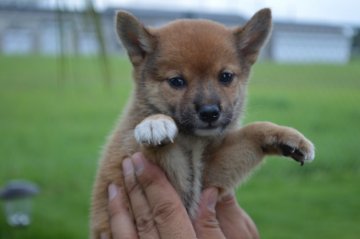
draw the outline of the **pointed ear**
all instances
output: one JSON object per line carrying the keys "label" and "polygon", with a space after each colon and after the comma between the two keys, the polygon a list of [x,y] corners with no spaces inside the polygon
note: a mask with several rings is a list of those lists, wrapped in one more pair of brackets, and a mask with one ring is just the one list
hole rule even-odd
{"label": "pointed ear", "polygon": [[138,19],[128,12],[122,11],[117,12],[115,21],[116,27],[116,31],[121,42],[126,49],[131,61],[135,66],[141,63],[145,56],[153,51],[155,47],[155,38],[143,25]]}
{"label": "pointed ear", "polygon": [[251,64],[255,63],[261,47],[263,46],[271,32],[272,24],[271,9],[266,8],[257,12],[244,26],[239,28],[235,30],[234,34],[236,39],[236,43],[238,48],[240,52],[245,58],[247,62]]}

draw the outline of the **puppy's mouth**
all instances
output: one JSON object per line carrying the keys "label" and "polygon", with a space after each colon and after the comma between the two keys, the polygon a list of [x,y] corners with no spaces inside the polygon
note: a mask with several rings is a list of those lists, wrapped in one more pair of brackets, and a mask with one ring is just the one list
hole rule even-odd
{"label": "puppy's mouth", "polygon": [[212,115],[206,117],[202,117],[197,113],[192,111],[188,111],[180,115],[180,117],[175,117],[175,121],[176,121],[179,128],[182,132],[199,136],[216,136],[222,134],[231,123],[232,121],[232,112],[224,112],[219,113],[216,117],[212,117]]}
{"label": "puppy's mouth", "polygon": [[201,127],[195,128],[194,133],[195,135],[202,136],[214,136],[218,135],[222,133],[225,127],[208,124],[207,126],[203,127]]}
{"label": "puppy's mouth", "polygon": [[217,123],[205,123],[205,124],[201,122],[200,125],[197,126],[196,129],[201,130],[212,130],[220,128],[222,128],[224,127]]}
{"label": "puppy's mouth", "polygon": [[199,136],[215,136],[221,134],[227,127],[230,123],[230,121],[222,121],[211,123],[206,123],[201,121],[197,119],[193,119],[192,121],[181,122],[177,121],[177,124],[182,132]]}

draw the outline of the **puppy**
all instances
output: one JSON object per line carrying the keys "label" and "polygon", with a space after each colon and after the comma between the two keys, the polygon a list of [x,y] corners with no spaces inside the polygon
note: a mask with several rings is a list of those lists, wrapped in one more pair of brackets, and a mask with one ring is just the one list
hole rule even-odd
{"label": "puppy", "polygon": [[228,28],[218,23],[206,20],[178,20],[158,29],[145,27],[132,15],[126,12],[118,12],[116,16],[116,31],[128,54],[134,69],[133,73],[135,84],[133,96],[123,116],[106,145],[99,167],[93,193],[91,234],[92,238],[100,238],[100,233],[109,233],[109,225],[107,207],[107,186],[112,182],[123,185],[120,173],[122,160],[139,151],[162,168],[181,198],[190,216],[195,216],[201,192],[204,187],[215,186],[222,192],[233,190],[266,155],[273,154],[289,156],[302,164],[314,158],[314,145],[300,133],[294,129],[267,122],[258,122],[242,127],[238,123],[244,109],[246,89],[251,67],[255,62],[261,48],[271,31],[271,10],[263,9],[255,14],[244,26],[236,28]]}

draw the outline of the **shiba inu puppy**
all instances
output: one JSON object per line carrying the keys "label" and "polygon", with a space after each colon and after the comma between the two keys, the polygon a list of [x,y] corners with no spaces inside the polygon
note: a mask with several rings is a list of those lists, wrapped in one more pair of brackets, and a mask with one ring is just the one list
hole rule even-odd
{"label": "shiba inu puppy", "polygon": [[135,85],[133,96],[123,116],[106,145],[99,167],[93,193],[91,236],[98,239],[101,232],[109,232],[107,208],[107,186],[112,182],[122,185],[122,178],[119,173],[123,159],[139,151],[162,168],[181,198],[191,217],[195,215],[201,191],[204,187],[215,186],[222,192],[233,190],[266,155],[273,154],[288,156],[303,164],[314,159],[314,145],[297,130],[267,122],[258,122],[244,126],[239,126],[239,119],[243,112],[248,79],[251,67],[255,62],[261,48],[271,31],[271,10],[263,9],[255,14],[245,25],[237,28],[228,28],[218,23],[206,20],[177,20],[157,29],[145,27],[131,14],[119,11],[116,16],[116,31],[128,54],[134,69],[133,74]]}

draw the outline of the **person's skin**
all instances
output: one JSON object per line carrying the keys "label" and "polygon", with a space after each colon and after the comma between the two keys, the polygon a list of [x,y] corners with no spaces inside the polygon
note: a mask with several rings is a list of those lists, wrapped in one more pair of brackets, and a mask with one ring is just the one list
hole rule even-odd
{"label": "person's skin", "polygon": [[[231,194],[227,195],[218,202],[218,190],[215,188],[208,188],[203,191],[201,198],[197,218],[192,222],[187,213],[185,208],[175,190],[159,167],[145,159],[140,153],[136,153],[132,158],[125,159],[123,163],[123,169],[125,188],[120,188],[114,184],[110,184],[108,189],[109,197],[109,206],[111,230],[114,239],[145,239],[168,238],[189,239],[194,238],[205,239],[218,239],[225,238],[230,239],[234,238],[241,239],[258,239],[259,235],[256,226],[248,215],[237,205],[235,197]],[[129,198],[131,210],[134,216],[132,217],[127,206],[126,196]]]}

